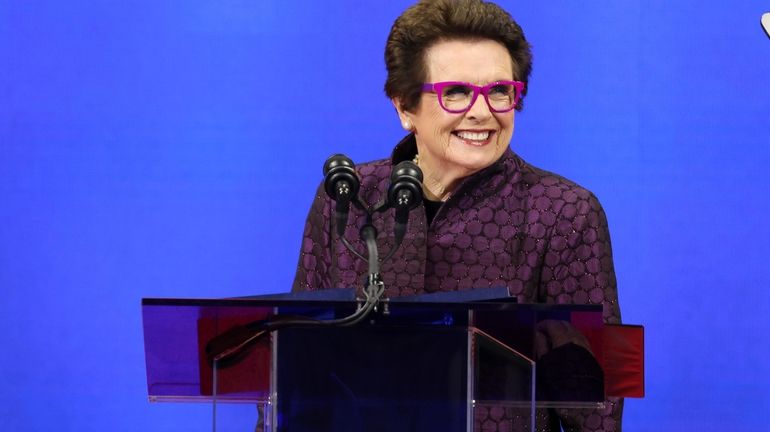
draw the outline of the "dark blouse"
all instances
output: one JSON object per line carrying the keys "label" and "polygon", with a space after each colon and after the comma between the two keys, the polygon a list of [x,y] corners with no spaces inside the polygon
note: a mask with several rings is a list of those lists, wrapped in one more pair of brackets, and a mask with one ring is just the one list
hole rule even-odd
{"label": "dark blouse", "polygon": [[441,206],[442,206],[443,202],[439,201],[433,201],[426,198],[423,201],[423,205],[425,209],[426,217],[426,221],[429,226],[435,217],[436,214]]}

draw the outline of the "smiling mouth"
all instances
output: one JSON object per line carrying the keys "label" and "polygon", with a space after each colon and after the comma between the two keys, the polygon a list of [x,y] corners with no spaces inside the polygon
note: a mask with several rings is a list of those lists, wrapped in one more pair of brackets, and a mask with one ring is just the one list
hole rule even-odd
{"label": "smiling mouth", "polygon": [[492,133],[489,131],[455,131],[451,134],[459,138],[469,145],[480,146],[487,144],[489,140]]}

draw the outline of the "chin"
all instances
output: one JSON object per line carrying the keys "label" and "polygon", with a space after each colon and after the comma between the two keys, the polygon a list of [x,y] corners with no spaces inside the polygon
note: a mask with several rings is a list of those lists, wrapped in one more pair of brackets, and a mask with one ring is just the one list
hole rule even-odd
{"label": "chin", "polygon": [[461,153],[455,162],[459,165],[469,170],[477,171],[486,168],[495,162],[503,154],[495,149],[490,147],[491,148],[478,149],[474,149],[474,151],[466,151]]}
{"label": "chin", "polygon": [[477,158],[472,157],[468,157],[463,159],[462,161],[456,161],[456,166],[461,169],[467,172],[469,175],[481,170],[491,165],[495,162],[496,158],[489,157]]}

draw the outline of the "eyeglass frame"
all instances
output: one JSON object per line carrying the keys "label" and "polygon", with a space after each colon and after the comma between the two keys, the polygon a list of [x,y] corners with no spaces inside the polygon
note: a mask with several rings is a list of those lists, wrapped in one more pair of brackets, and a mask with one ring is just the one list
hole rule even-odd
{"label": "eyeglass frame", "polygon": [[[431,83],[423,83],[422,92],[431,92],[436,94],[440,106],[447,112],[455,114],[464,113],[470,110],[475,103],[480,93],[484,95],[485,100],[491,112],[500,113],[509,112],[517,108],[521,99],[525,86],[525,82],[510,80],[502,80],[490,83],[484,86],[477,86],[468,82],[450,81]],[[452,110],[447,108],[443,102],[442,91],[445,87],[452,86],[467,86],[473,90],[473,95],[467,108],[460,110]],[[510,108],[503,110],[498,110],[492,107],[488,99],[489,91],[494,87],[501,84],[512,85],[515,89],[514,102]]]}

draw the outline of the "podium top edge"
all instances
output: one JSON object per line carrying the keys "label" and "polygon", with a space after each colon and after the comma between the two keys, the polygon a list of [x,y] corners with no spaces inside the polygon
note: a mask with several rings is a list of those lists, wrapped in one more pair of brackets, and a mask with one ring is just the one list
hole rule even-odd
{"label": "podium top edge", "polygon": [[[347,308],[356,307],[357,301],[326,300],[256,299],[233,298],[141,298],[141,306],[148,306],[233,307],[279,307],[284,306]],[[389,302],[385,301],[392,307],[411,309],[426,309],[443,308],[451,310],[467,309],[484,310],[505,310],[562,311],[577,311],[594,312],[602,310],[602,304],[556,304],[534,303],[515,303],[504,301],[452,302],[428,302],[424,301],[416,302],[397,301]]]}

